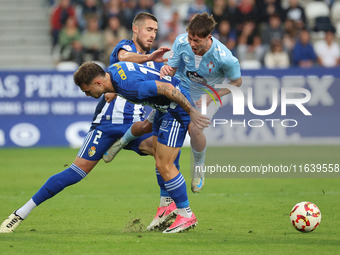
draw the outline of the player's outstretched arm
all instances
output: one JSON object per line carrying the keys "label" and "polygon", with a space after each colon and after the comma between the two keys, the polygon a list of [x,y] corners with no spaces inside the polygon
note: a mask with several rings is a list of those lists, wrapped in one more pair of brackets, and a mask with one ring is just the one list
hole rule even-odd
{"label": "player's outstretched arm", "polygon": [[158,49],[150,54],[140,54],[133,52],[129,52],[124,50],[120,50],[118,54],[118,59],[119,61],[130,62],[141,64],[145,63],[149,61],[159,62],[163,62],[167,61],[166,57],[164,60],[163,55],[167,52],[171,50],[171,49],[167,47],[161,47]]}
{"label": "player's outstretched arm", "polygon": [[192,107],[190,103],[184,95],[177,89],[172,85],[168,83],[157,81],[156,82],[158,95],[162,95],[167,97],[171,101],[176,103],[182,107],[190,116],[193,123],[200,128],[208,127],[209,124],[211,124],[208,117],[203,116],[199,111]]}
{"label": "player's outstretched arm", "polygon": [[148,61],[148,55],[144,54],[140,54],[132,52],[129,52],[124,50],[120,50],[118,54],[118,59],[119,61],[128,62],[132,62],[140,64],[142,64]]}
{"label": "player's outstretched arm", "polygon": [[[228,84],[238,87],[240,87],[242,84],[242,79],[241,77],[235,80],[231,80]],[[220,96],[221,97],[230,93],[232,92],[229,89],[225,88],[224,89],[220,89],[219,88],[218,93]]]}
{"label": "player's outstretched arm", "polygon": [[[220,97],[224,96],[232,92],[227,88],[220,88],[222,89],[218,89],[217,92]],[[237,87],[240,87],[242,84],[242,79],[241,77],[235,80],[230,81],[228,84],[233,85]],[[202,104],[202,97],[197,101],[195,103],[197,108],[201,108]],[[207,106],[214,100],[210,97],[207,97]],[[215,100],[218,100],[217,96],[214,94],[212,94]]]}

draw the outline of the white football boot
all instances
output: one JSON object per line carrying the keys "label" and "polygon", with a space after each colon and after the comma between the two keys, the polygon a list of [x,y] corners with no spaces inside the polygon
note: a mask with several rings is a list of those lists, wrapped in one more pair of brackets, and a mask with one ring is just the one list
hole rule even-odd
{"label": "white football boot", "polygon": [[123,149],[127,144],[128,143],[123,143],[120,138],[111,146],[103,156],[103,159],[105,163],[108,163],[112,161],[122,148]]}
{"label": "white football boot", "polygon": [[197,193],[200,192],[203,188],[205,180],[204,178],[205,172],[203,172],[204,167],[204,163],[200,165],[197,165],[199,166],[194,165],[193,176],[191,183],[191,189],[193,193]]}
{"label": "white football boot", "polygon": [[14,211],[0,226],[0,233],[10,233],[14,232],[14,231],[20,224],[23,220],[21,217],[16,214],[16,211]]}

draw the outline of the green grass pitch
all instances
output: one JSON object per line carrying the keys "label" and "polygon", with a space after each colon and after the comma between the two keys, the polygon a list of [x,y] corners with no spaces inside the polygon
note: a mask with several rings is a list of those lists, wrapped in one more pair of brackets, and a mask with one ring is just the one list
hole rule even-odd
{"label": "green grass pitch", "polygon": [[[340,254],[340,179],[280,179],[276,178],[206,179],[205,189],[199,194],[192,194],[190,190],[190,148],[184,148],[181,157],[181,171],[186,179],[190,204],[199,221],[196,229],[177,234],[163,234],[159,232],[147,232],[146,228],[154,216],[159,202],[159,192],[154,171],[154,161],[152,157],[140,157],[129,151],[124,151],[110,164],[100,162],[96,167],[83,181],[66,189],[59,194],[35,208],[27,219],[12,234],[0,234],[0,254]],[[4,220],[8,215],[21,206],[33,195],[50,176],[61,171],[72,163],[77,153],[76,149],[60,148],[32,148],[28,149],[0,149],[0,221]],[[234,164],[252,165],[256,161],[293,164],[308,163],[340,163],[340,146],[289,146],[285,147],[230,147],[228,155]],[[311,201],[320,208],[322,215],[321,225],[313,232],[306,234],[296,231],[292,226],[289,219],[289,212],[295,204],[302,201]]]}

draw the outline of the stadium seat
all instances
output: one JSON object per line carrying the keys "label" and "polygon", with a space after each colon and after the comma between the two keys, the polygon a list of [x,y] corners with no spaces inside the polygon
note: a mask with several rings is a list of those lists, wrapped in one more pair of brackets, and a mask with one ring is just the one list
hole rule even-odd
{"label": "stadium seat", "polygon": [[310,19],[315,19],[316,17],[323,16],[329,16],[329,12],[330,13],[328,5],[324,2],[318,1],[312,1],[314,2],[309,2],[306,6],[305,10],[307,18]]}
{"label": "stadium seat", "polygon": [[309,25],[310,28],[313,28],[315,23],[315,18],[317,17],[324,16],[328,16],[330,15],[330,11],[328,5],[324,2],[318,1],[314,1],[306,4],[305,10]]}
{"label": "stadium seat", "polygon": [[340,1],[336,1],[336,3],[335,1],[331,8],[331,17],[333,24],[336,24],[339,20],[340,22]]}
{"label": "stadium seat", "polygon": [[261,64],[259,61],[255,60],[244,60],[240,62],[240,65],[241,69],[260,69],[262,65]]}
{"label": "stadium seat", "polygon": [[314,43],[320,40],[325,38],[325,31],[323,31],[315,32],[311,31],[310,34],[312,42]]}
{"label": "stadium seat", "polygon": [[339,38],[340,38],[340,21],[336,23],[336,37]]}
{"label": "stadium seat", "polygon": [[75,71],[77,70],[79,66],[76,62],[70,61],[65,61],[58,63],[56,66],[56,70],[59,71]]}
{"label": "stadium seat", "polygon": [[180,3],[178,6],[178,13],[181,20],[186,20],[187,18],[188,11],[189,7],[189,3],[187,2],[183,2],[185,3]]}

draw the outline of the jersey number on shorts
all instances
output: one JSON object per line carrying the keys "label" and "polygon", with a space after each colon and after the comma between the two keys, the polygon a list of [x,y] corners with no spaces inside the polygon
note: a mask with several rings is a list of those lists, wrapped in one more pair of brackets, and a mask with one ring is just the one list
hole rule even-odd
{"label": "jersey number on shorts", "polygon": [[102,135],[102,131],[98,130],[97,129],[97,134],[94,139],[93,142],[94,144],[98,144],[97,138],[98,139],[100,139]]}

